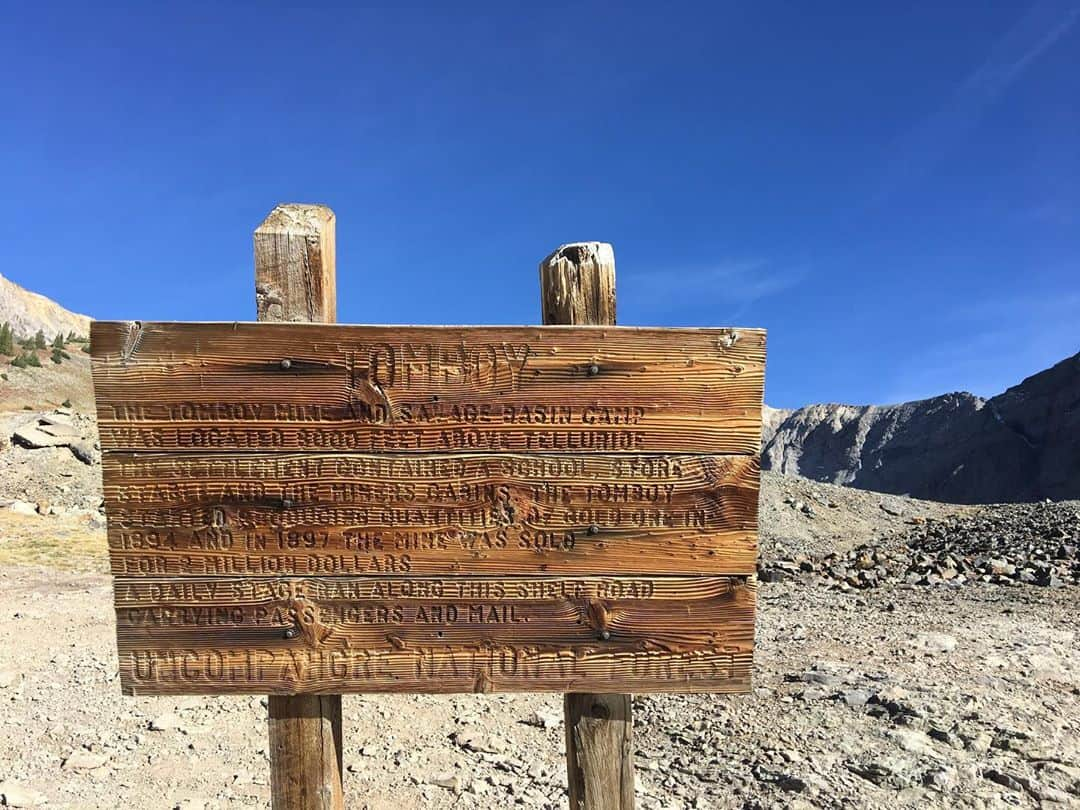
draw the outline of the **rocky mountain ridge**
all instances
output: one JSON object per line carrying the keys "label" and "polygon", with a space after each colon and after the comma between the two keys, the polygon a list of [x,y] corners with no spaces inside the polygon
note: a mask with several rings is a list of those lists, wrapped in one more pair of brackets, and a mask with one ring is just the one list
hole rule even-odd
{"label": "rocky mountain ridge", "polygon": [[[833,484],[950,503],[988,503],[1080,498],[1080,352],[987,400],[963,391],[896,405],[866,406],[815,404],[792,410],[766,408],[763,416],[762,469]],[[0,411],[43,408],[69,401],[78,409],[93,410],[88,357],[78,354],[57,369],[23,369],[0,384]],[[46,297],[27,290],[0,276],[0,323],[10,320],[17,334],[31,334],[41,328],[48,337],[59,332],[87,335],[91,318],[68,311]]]}
{"label": "rocky mountain ridge", "polygon": [[790,411],[768,409],[763,425],[762,468],[825,482],[952,503],[985,503],[1080,498],[1080,352],[987,400],[962,391],[898,405],[872,406],[817,404]]}
{"label": "rocky mountain ridge", "polygon": [[43,295],[31,291],[0,275],[0,323],[9,322],[12,326],[15,335],[22,337],[32,336],[40,329],[50,339],[58,333],[68,334],[73,332],[78,336],[88,336],[91,319],[87,316],[70,311]]}

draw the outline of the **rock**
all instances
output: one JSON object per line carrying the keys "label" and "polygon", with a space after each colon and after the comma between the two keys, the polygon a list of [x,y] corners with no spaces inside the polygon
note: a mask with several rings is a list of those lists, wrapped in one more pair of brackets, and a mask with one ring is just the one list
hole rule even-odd
{"label": "rock", "polygon": [[999,576],[1012,576],[1015,572],[1015,567],[1003,559],[990,559],[986,565],[990,572]]}
{"label": "rock", "polygon": [[35,425],[23,425],[15,430],[12,436],[14,443],[29,449],[40,449],[48,447],[63,446],[69,443],[69,439],[61,436],[53,436],[40,429]]}
{"label": "rock", "polygon": [[502,740],[472,729],[457,731],[453,736],[455,742],[461,747],[471,751],[495,754],[502,753],[507,748]]}
{"label": "rock", "polygon": [[892,685],[878,691],[875,696],[876,700],[882,703],[896,702],[897,703],[907,700],[910,696],[909,692],[900,686]]}
{"label": "rock", "polygon": [[88,440],[80,439],[69,442],[68,446],[72,454],[80,461],[88,465],[96,464],[97,456],[93,443]]}
{"label": "rock", "polygon": [[890,738],[906,751],[918,754],[931,755],[935,753],[931,739],[921,731],[909,729],[897,729],[889,733]]}
{"label": "rock", "polygon": [[783,581],[789,577],[788,573],[780,569],[773,567],[759,568],[758,575],[761,582],[768,583],[775,583]]}
{"label": "rock", "polygon": [[1044,803],[1055,803],[1067,806],[1076,802],[1076,796],[1057,788],[1038,785],[1034,785],[1030,787],[1030,792]]}
{"label": "rock", "polygon": [[932,739],[951,746],[956,743],[956,739],[950,731],[934,727],[927,730],[927,734]]}
{"label": "rock", "polygon": [[220,806],[217,801],[196,795],[190,795],[180,798],[173,806],[173,810],[216,810]]}
{"label": "rock", "polygon": [[806,670],[798,676],[798,680],[830,689],[839,687],[844,682],[837,676],[830,673],[818,670]]}
{"label": "rock", "polygon": [[81,437],[81,433],[72,426],[70,420],[63,422],[57,420],[53,417],[46,416],[39,419],[37,430],[55,438],[66,438]]}
{"label": "rock", "polygon": [[455,773],[444,773],[432,776],[427,779],[427,783],[446,789],[452,790],[456,793],[461,791],[461,777]]}
{"label": "rock", "polygon": [[796,776],[786,774],[782,774],[776,781],[776,785],[782,790],[789,792],[801,792],[806,790],[808,786],[804,780]]}
{"label": "rock", "polygon": [[866,705],[874,696],[875,692],[865,689],[856,689],[844,692],[842,698],[845,704],[853,708],[860,708]]}
{"label": "rock", "polygon": [[988,769],[983,772],[984,778],[1015,791],[1023,791],[1023,785],[1013,776],[1005,772],[994,769]]}
{"label": "rock", "polygon": [[529,718],[526,722],[530,725],[545,729],[555,728],[561,724],[563,720],[562,716],[553,712],[546,712],[542,710],[536,710]]}
{"label": "rock", "polygon": [[951,652],[956,648],[957,642],[956,638],[950,635],[942,633],[924,633],[917,636],[914,642],[914,646],[925,653],[931,655]]}
{"label": "rock", "polygon": [[107,763],[109,759],[109,755],[107,753],[82,750],[74,753],[63,763],[63,767],[68,770],[87,771],[101,767]]}
{"label": "rock", "polygon": [[174,713],[166,713],[153,718],[148,725],[149,730],[156,731],[165,731],[178,729],[181,724],[180,718]]}
{"label": "rock", "polygon": [[16,500],[11,503],[9,509],[17,514],[33,516],[38,514],[36,504],[20,500]]}
{"label": "rock", "polygon": [[850,771],[872,783],[878,785],[883,785],[894,772],[886,763],[876,762],[868,762],[866,763],[849,763],[847,766]]}
{"label": "rock", "polygon": [[942,767],[943,768],[936,768],[925,773],[923,777],[923,784],[927,786],[943,792],[952,788],[956,783],[956,773],[954,769]]}
{"label": "rock", "polygon": [[23,786],[13,780],[5,780],[0,783],[0,796],[3,800],[5,806],[16,808],[32,808],[47,804],[45,795],[31,788]]}
{"label": "rock", "polygon": [[986,732],[981,732],[972,736],[966,736],[962,735],[966,748],[971,751],[977,753],[984,753],[989,750],[994,739],[992,735]]}

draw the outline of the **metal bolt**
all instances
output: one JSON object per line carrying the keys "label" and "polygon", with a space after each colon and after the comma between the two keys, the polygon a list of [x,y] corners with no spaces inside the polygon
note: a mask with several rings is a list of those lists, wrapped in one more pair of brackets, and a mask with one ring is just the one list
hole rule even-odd
{"label": "metal bolt", "polygon": [[600,639],[606,641],[610,639],[611,635],[611,633],[606,629],[600,632]]}
{"label": "metal bolt", "polygon": [[600,370],[599,365],[594,363],[589,366],[587,372],[589,376],[595,376],[599,374]]}
{"label": "metal bolt", "polygon": [[291,367],[291,360],[287,358],[280,360],[280,368],[283,370],[289,370]]}
{"label": "metal bolt", "polygon": [[588,527],[587,531],[589,535],[595,535],[599,533],[600,529],[598,525],[593,524]]}
{"label": "metal bolt", "polygon": [[281,503],[283,508],[287,509],[293,507],[293,502],[288,499],[283,499]]}
{"label": "metal bolt", "polygon": [[295,628],[289,627],[284,632],[284,638],[288,639],[296,638],[297,632]]}

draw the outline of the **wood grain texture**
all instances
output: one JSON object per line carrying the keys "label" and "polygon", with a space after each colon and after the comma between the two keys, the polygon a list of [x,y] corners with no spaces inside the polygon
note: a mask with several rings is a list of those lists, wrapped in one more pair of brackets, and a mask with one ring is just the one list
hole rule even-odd
{"label": "wood grain texture", "polygon": [[569,805],[575,810],[632,810],[634,802],[632,695],[626,694],[591,694],[572,693],[564,695],[564,705],[568,779]]}
{"label": "wood grain texture", "polygon": [[[287,204],[277,206],[254,232],[257,317],[260,322],[289,321],[332,323],[336,321],[336,296],[335,215],[325,206]],[[340,695],[271,695],[268,700],[272,806],[276,810],[344,810],[342,759],[342,708]]]}
{"label": "wood grain texture", "polygon": [[113,573],[126,575],[472,573],[672,573],[749,574],[755,572],[759,462],[754,456],[658,455],[442,455],[127,453],[105,453],[103,466]]}
{"label": "wood grain texture", "polygon": [[765,337],[761,330],[564,327],[387,327],[290,324],[183,324],[95,322],[92,329],[93,370],[102,445],[105,450],[350,450],[358,452],[700,452],[751,455],[759,452]]}
{"label": "wood grain texture", "polygon": [[254,232],[254,251],[256,274],[256,302],[259,321],[335,323],[336,319],[336,219],[332,210],[322,205],[284,204],[276,207]]}
{"label": "wood grain texture", "polygon": [[614,259],[614,249],[609,243],[585,242],[563,245],[542,261],[539,266],[543,323],[551,325],[613,325],[617,324],[616,309]]}
{"label": "wood grain texture", "polygon": [[[634,793],[632,730],[632,697],[626,693],[600,694],[594,693],[567,694],[564,698],[566,741],[566,760],[570,810],[634,810]],[[616,321],[614,250],[606,243],[582,243],[561,247],[540,264],[543,319],[545,324],[583,324],[614,325]]]}
{"label": "wood grain texture", "polygon": [[130,693],[221,692],[421,691],[426,692],[568,690],[614,691],[619,683],[667,684],[666,689],[734,691],[746,688],[754,628],[755,579],[722,577],[529,577],[413,578],[337,577],[261,579],[215,577],[189,580],[116,578],[118,644],[122,685]]}
{"label": "wood grain texture", "polygon": [[271,762],[271,792],[274,810],[344,810],[344,792],[342,788],[342,727],[341,698],[337,695],[301,695],[270,695],[268,730]]}

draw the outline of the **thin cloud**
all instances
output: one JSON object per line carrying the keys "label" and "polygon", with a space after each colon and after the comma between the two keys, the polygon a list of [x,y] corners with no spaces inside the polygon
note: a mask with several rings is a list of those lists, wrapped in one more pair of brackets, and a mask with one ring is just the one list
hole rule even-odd
{"label": "thin cloud", "polygon": [[807,266],[778,268],[763,260],[740,260],[720,263],[706,268],[664,271],[646,274],[629,274],[627,286],[646,309],[665,311],[690,304],[729,308],[726,318],[738,318],[757,301],[783,292],[800,283],[808,273]]}
{"label": "thin cloud", "polygon": [[1036,4],[999,40],[984,63],[964,79],[945,105],[899,140],[890,161],[891,167],[872,199],[871,204],[880,204],[908,183],[916,181],[927,174],[976,127],[986,110],[1044,54],[1070,33],[1080,17],[1080,6],[1051,2]]}
{"label": "thin cloud", "polygon": [[1080,325],[1075,316],[1080,306],[1080,294],[1068,294],[1051,298],[1034,296],[990,298],[957,306],[945,320],[973,325],[977,328],[968,335],[930,344],[908,355],[896,371],[891,386],[879,401],[898,402],[929,397],[950,391],[963,390],[988,398],[1034,374],[1080,351]]}

